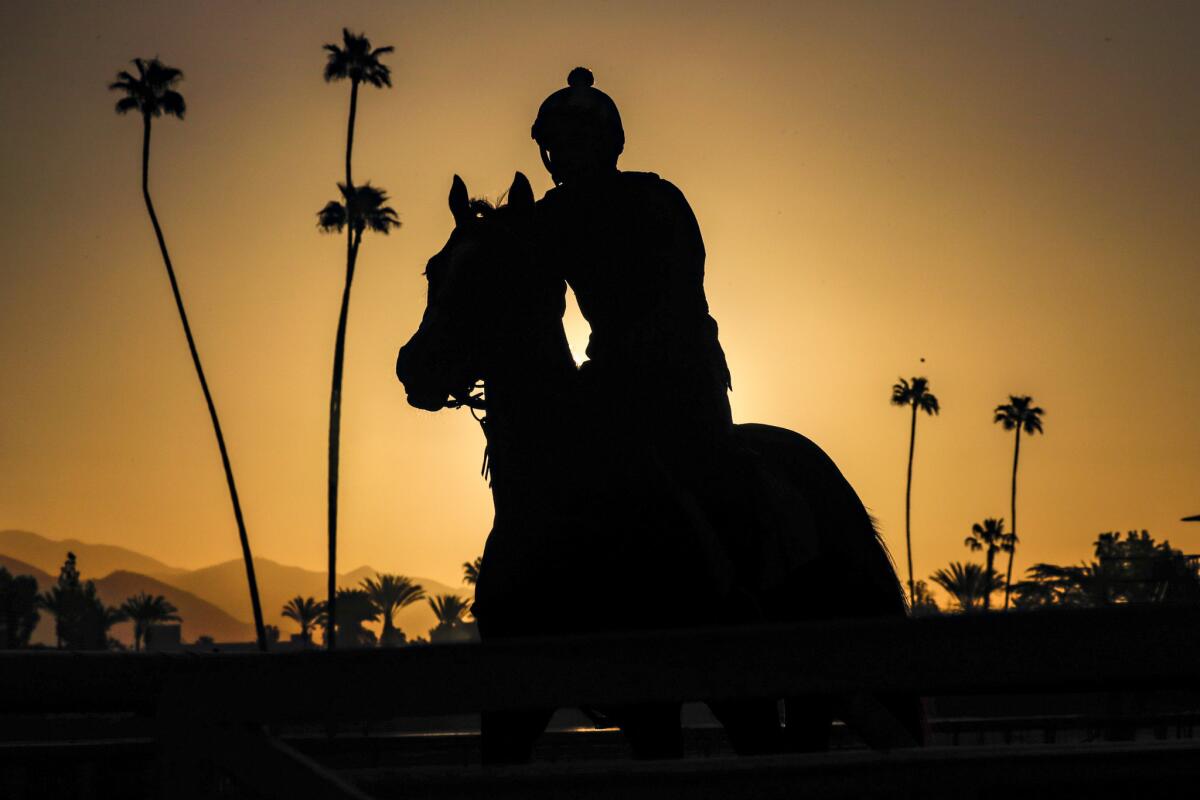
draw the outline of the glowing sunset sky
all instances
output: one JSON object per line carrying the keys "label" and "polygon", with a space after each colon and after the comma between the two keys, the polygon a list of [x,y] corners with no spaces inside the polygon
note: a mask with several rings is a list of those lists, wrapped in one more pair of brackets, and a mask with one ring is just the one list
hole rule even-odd
{"label": "glowing sunset sky", "polygon": [[[0,61],[4,170],[0,267],[0,526],[123,545],[187,568],[240,556],[215,443],[139,192],[140,121],[115,115],[106,83],[135,56],[155,56],[184,70],[188,119],[155,122],[151,185],[230,447],[255,554],[315,569],[324,567],[326,412],[345,241],[317,233],[314,217],[342,175],[348,84],[324,84],[322,43],[337,41],[343,24],[392,46],[393,89],[361,91],[354,173],[388,189],[405,227],[364,241],[350,314],[343,420],[341,566],[361,564],[458,583],[460,563],[479,554],[491,519],[490,496],[478,473],[483,441],[466,412],[431,415],[408,408],[392,370],[396,352],[418,322],[424,301],[423,266],[452,228],[444,197],[456,171],[475,193],[496,196],[523,169],[539,194],[551,186],[527,132],[540,101],[582,63],[621,107],[628,140],[622,168],[656,171],[681,187],[696,210],[708,248],[708,293],[733,372],[735,417],[799,429],[831,453],[877,517],[901,565],[908,413],[887,403],[897,376],[927,375],[944,411],[919,420],[912,520],[918,578],[969,554],[961,544],[974,521],[1007,516],[1013,438],[991,423],[991,410],[1011,393],[1031,394],[1047,410],[1044,435],[1022,442],[1018,575],[1033,561],[1077,562],[1101,530],[1145,528],[1189,552],[1200,552],[1200,525],[1178,522],[1200,506],[1200,5],[1147,3],[679,3],[302,3],[31,4],[7,7]],[[577,315],[568,324],[578,350],[587,334]]]}

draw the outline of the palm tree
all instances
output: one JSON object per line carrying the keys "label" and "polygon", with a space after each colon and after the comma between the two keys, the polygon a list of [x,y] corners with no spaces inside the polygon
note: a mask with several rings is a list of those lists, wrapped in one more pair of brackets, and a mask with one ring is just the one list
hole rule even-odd
{"label": "palm tree", "polygon": [[369,230],[385,235],[401,224],[394,209],[386,205],[387,196],[384,190],[371,186],[369,182],[360,188],[349,184],[338,184],[344,202],[330,201],[318,212],[318,228],[324,232],[347,230],[347,268],[336,337],[331,395],[328,458],[328,565],[327,606],[329,610],[325,643],[331,651],[336,645],[336,632],[333,621],[336,616],[336,551],[341,402],[345,339],[351,287],[359,249],[364,231]]}
{"label": "palm tree", "polygon": [[931,576],[932,580],[948,592],[962,611],[972,611],[979,606],[983,597],[999,588],[999,576],[994,572],[987,575],[980,564],[952,562],[947,569],[940,569]]}
{"label": "palm tree", "polygon": [[119,609],[134,623],[134,637],[135,651],[141,650],[142,644],[151,625],[172,621],[181,621],[176,608],[161,595],[153,596],[142,592],[128,598]]}
{"label": "palm tree", "polygon": [[85,643],[81,649],[96,650],[103,650],[121,646],[108,636],[109,630],[117,624],[127,621],[128,617],[124,610],[116,607],[106,606],[94,592],[93,584],[90,580],[86,585],[88,601],[84,616]]}
{"label": "palm tree", "polygon": [[905,514],[907,561],[909,580],[909,594],[910,600],[915,597],[911,545],[911,528],[910,523],[912,472],[915,444],[915,435],[918,409],[930,415],[938,415],[940,408],[936,396],[929,392],[928,380],[924,377],[913,377],[911,384],[902,377],[892,388],[891,404],[899,406],[911,406],[910,446],[908,459],[906,489],[906,509]]}
{"label": "palm tree", "polygon": [[[390,68],[379,62],[380,56],[394,51],[391,46],[373,49],[365,35],[354,34],[343,28],[343,46],[331,43],[323,45],[328,54],[324,72],[326,83],[349,78],[351,85],[345,160],[345,183],[341,186],[346,205],[330,202],[320,213],[320,227],[327,231],[347,227],[347,262],[346,279],[338,328],[330,409],[328,488],[328,579],[326,604],[329,610],[326,633],[327,648],[332,649],[336,646],[336,631],[333,622],[336,612],[336,541],[342,359],[350,290],[357,253],[355,226],[350,218],[351,199],[370,189],[369,185],[356,190],[352,175],[352,154],[359,84],[364,82],[377,88],[391,87]],[[399,223],[392,211],[389,221],[398,227]],[[387,222],[380,232],[387,233]],[[361,241],[361,228],[356,235]]]}
{"label": "palm tree", "polygon": [[345,162],[346,184],[353,187],[351,163],[359,84],[364,82],[377,88],[391,87],[390,68],[379,62],[379,57],[394,51],[394,47],[388,46],[372,50],[368,39],[363,35],[354,34],[344,27],[343,32],[343,47],[336,44],[325,44],[324,49],[329,53],[324,71],[325,82],[350,79],[351,89]]}
{"label": "palm tree", "polygon": [[[964,543],[970,550],[975,551],[985,550],[986,565],[985,570],[988,575],[993,573],[994,558],[997,551],[1011,552],[1013,545],[1013,536],[1005,532],[1003,519],[988,518],[982,523],[975,523],[972,527],[972,534],[964,539]],[[983,596],[983,609],[986,613],[990,608],[990,591]]]}
{"label": "palm tree", "polygon": [[320,619],[323,612],[323,604],[317,601],[312,597],[305,597],[297,595],[283,606],[282,616],[297,622],[300,626],[300,635],[302,640],[306,645],[311,642],[310,630]]}
{"label": "palm tree", "polygon": [[473,562],[464,562],[462,566],[464,573],[463,583],[474,586],[477,585],[482,565],[482,556],[476,558]]}
{"label": "palm tree", "polygon": [[1011,539],[1012,546],[1008,551],[1009,555],[1005,581],[1005,610],[1009,608],[1012,568],[1016,545],[1018,541],[1016,515],[1017,477],[1020,444],[1022,430],[1029,435],[1043,432],[1041,417],[1045,413],[1043,409],[1032,405],[1032,397],[1009,395],[1009,403],[997,406],[994,411],[994,423],[1001,424],[1005,430],[1015,430],[1015,443],[1011,490],[1011,518],[1012,522]]}
{"label": "palm tree", "polygon": [[469,602],[457,594],[443,594],[427,599],[439,625],[451,627],[461,624],[469,613]]}
{"label": "palm tree", "polygon": [[259,649],[267,649],[261,607],[250,546],[229,457],[213,399],[210,392],[183,303],[163,233],[155,212],[148,186],[151,130],[152,119],[164,115],[183,119],[187,107],[182,95],[174,88],[184,75],[180,70],[162,64],[157,58],[146,60],[138,58],[133,60],[138,76],[126,71],[118,72],[116,81],[109,85],[109,89],[125,93],[116,103],[117,114],[139,111],[143,119],[142,176],[142,193],[166,269],[189,349],[213,425],[237,524],[247,575]]}
{"label": "palm tree", "polygon": [[476,638],[473,624],[466,619],[470,609],[470,602],[456,594],[444,594],[427,600],[437,620],[437,625],[429,631],[430,642],[435,643],[466,641]]}
{"label": "palm tree", "polygon": [[401,643],[403,635],[394,627],[393,616],[395,612],[424,598],[425,594],[423,587],[415,583],[408,577],[390,574],[377,574],[375,579],[364,579],[361,585],[363,590],[367,592],[374,607],[382,618],[383,626],[380,638],[380,646],[394,646]]}
{"label": "palm tree", "polygon": [[[378,613],[367,592],[363,590],[342,588],[337,591],[337,615],[334,629],[341,633],[344,641],[352,647],[369,647],[375,644],[376,638],[373,632],[365,628],[365,623],[375,621],[378,617]],[[332,628],[326,621],[326,634]]]}

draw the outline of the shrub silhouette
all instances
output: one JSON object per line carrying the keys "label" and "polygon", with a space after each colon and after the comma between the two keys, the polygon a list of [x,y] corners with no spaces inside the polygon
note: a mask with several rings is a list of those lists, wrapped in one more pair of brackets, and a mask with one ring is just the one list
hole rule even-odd
{"label": "shrub silhouette", "polygon": [[0,649],[11,649],[27,647],[32,634],[40,619],[37,581],[34,577],[26,575],[13,576],[5,567],[0,566]]}

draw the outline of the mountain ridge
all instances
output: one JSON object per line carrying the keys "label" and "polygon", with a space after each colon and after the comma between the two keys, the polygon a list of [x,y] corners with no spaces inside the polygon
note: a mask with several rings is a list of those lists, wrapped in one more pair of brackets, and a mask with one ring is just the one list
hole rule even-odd
{"label": "mountain ridge", "polygon": [[33,532],[17,529],[0,530],[0,551],[56,576],[69,551],[76,553],[79,563],[86,566],[89,576],[105,575],[123,568],[143,574],[170,575],[184,573],[184,569],[169,565],[159,560],[122,546],[87,542],[74,538],[55,540]]}

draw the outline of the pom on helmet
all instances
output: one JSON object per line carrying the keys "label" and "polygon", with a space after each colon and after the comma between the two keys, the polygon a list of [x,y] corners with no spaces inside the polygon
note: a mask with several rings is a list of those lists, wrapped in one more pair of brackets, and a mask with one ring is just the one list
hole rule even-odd
{"label": "pom on helmet", "polygon": [[585,67],[579,66],[571,70],[568,76],[567,81],[568,86],[573,88],[594,86],[594,76],[592,72]]}

